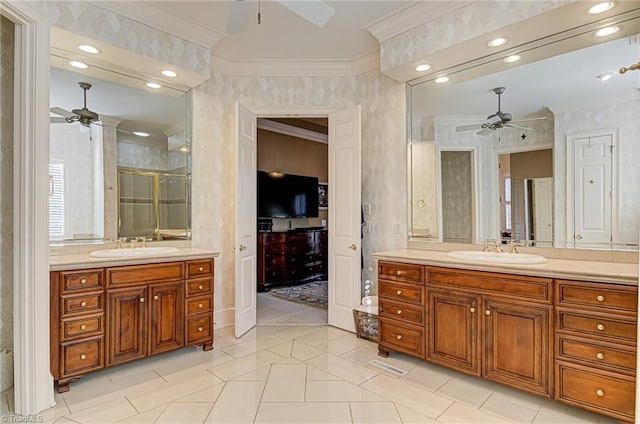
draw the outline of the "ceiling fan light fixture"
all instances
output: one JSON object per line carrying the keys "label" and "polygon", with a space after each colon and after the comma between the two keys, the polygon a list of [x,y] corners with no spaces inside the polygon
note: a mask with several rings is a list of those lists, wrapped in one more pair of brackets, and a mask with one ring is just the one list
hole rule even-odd
{"label": "ceiling fan light fixture", "polygon": [[519,61],[521,58],[521,56],[516,54],[512,55],[511,55],[504,58],[503,61],[505,63],[513,63]]}
{"label": "ceiling fan light fixture", "polygon": [[417,66],[416,65],[415,70],[419,72],[424,72],[429,70],[430,68],[431,70],[431,65],[427,64],[421,64]]}
{"label": "ceiling fan light fixture", "polygon": [[599,75],[598,74],[596,78],[603,82],[608,80],[612,78],[614,75],[614,73],[610,72],[606,73],[604,73]]}
{"label": "ceiling fan light fixture", "polygon": [[76,61],[70,61],[69,64],[73,67],[80,69],[87,69],[88,67],[88,65],[82,62]]}
{"label": "ceiling fan light fixture", "polygon": [[442,84],[448,82],[449,80],[450,79],[446,76],[442,76],[435,79],[434,82],[438,84]]}
{"label": "ceiling fan light fixture", "polygon": [[619,27],[615,26],[609,26],[601,29],[596,32],[595,35],[599,37],[605,37],[613,34],[619,31]]}
{"label": "ceiling fan light fixture", "polygon": [[149,137],[151,134],[147,132],[141,131],[133,131],[132,134],[133,134],[140,137]]}
{"label": "ceiling fan light fixture", "polygon": [[92,54],[97,54],[101,51],[100,50],[93,46],[87,44],[83,44],[83,45],[78,46],[79,49],[87,53]]}
{"label": "ceiling fan light fixture", "polygon": [[591,7],[588,11],[589,14],[597,14],[605,12],[609,10],[614,7],[615,3],[612,1],[608,1],[606,2],[602,2],[598,3]]}
{"label": "ceiling fan light fixture", "polygon": [[498,47],[503,45],[507,43],[507,38],[501,37],[497,37],[488,42],[487,45],[490,47]]}
{"label": "ceiling fan light fixture", "polygon": [[163,75],[170,78],[174,78],[177,77],[178,74],[174,71],[170,70],[166,69],[168,70],[162,70],[161,73]]}
{"label": "ceiling fan light fixture", "polygon": [[158,89],[162,87],[160,84],[153,82],[147,82],[145,85],[150,88],[154,89]]}

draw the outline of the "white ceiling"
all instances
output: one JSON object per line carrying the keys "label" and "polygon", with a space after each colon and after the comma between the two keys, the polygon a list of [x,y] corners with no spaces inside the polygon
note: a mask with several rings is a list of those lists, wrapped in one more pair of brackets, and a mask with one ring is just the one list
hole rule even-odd
{"label": "white ceiling", "polygon": [[226,34],[226,25],[230,2],[239,0],[218,0],[216,1],[166,1],[144,2],[146,6],[167,12],[196,26],[219,34],[223,38],[211,48],[214,55],[233,61],[264,60],[286,60],[301,61],[352,60],[378,51],[379,46],[377,41],[366,28],[370,25],[419,1],[395,0],[350,0],[324,1],[335,9],[335,13],[324,28],[319,28],[281,5],[277,0],[260,0],[261,24],[257,23],[258,0],[242,0],[252,3],[248,31],[241,34]]}

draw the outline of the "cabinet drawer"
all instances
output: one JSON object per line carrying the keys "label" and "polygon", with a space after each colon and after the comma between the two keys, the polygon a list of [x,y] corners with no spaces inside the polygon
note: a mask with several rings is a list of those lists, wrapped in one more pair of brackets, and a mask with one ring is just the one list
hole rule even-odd
{"label": "cabinet drawer", "polygon": [[287,237],[287,243],[293,245],[304,246],[304,247],[313,245],[315,241],[315,236],[313,232],[307,232],[303,233],[288,233],[286,239]]}
{"label": "cabinet drawer", "polygon": [[411,328],[403,326],[399,323],[395,324],[382,318],[379,323],[379,337],[380,343],[388,346],[395,350],[421,357],[424,357],[424,349],[425,343],[422,330],[418,328]]}
{"label": "cabinet drawer", "polygon": [[269,254],[265,255],[265,259],[264,263],[267,268],[276,267],[281,267],[284,265],[286,257],[283,255],[267,255]]}
{"label": "cabinet drawer", "polygon": [[93,316],[71,319],[61,321],[61,332],[63,340],[81,337],[95,336],[103,333],[104,315],[101,314]]}
{"label": "cabinet drawer", "polygon": [[103,368],[104,364],[103,347],[103,337],[102,336],[89,340],[85,340],[78,342],[72,342],[61,344],[61,358],[60,371],[61,375],[66,376],[95,370]]}
{"label": "cabinet drawer", "polygon": [[185,275],[185,266],[184,262],[169,262],[169,263],[142,265],[137,265],[117,267],[107,269],[107,287],[145,284],[151,281],[156,282],[183,279]]}
{"label": "cabinet drawer", "polygon": [[213,286],[213,278],[205,278],[203,279],[193,280],[187,281],[186,286],[186,296],[188,297],[205,293],[211,293]]}
{"label": "cabinet drawer", "polygon": [[424,304],[424,287],[410,284],[405,284],[397,282],[392,282],[381,280],[379,283],[379,295],[382,297],[386,297],[392,300],[417,304],[422,305]]}
{"label": "cabinet drawer", "polygon": [[423,308],[401,303],[394,303],[386,301],[380,301],[379,306],[379,316],[388,317],[420,325],[424,323],[424,317]]}
{"label": "cabinet drawer", "polygon": [[103,295],[102,291],[97,293],[89,293],[85,294],[61,296],[61,316],[64,317],[86,313],[102,312],[103,308]]}
{"label": "cabinet drawer", "polygon": [[637,287],[626,286],[598,283],[588,283],[557,280],[557,288],[556,297],[558,305],[595,307],[599,309],[614,310],[620,312],[629,312],[634,313],[637,311],[638,293]]}
{"label": "cabinet drawer", "polygon": [[206,313],[204,314],[192,316],[187,318],[186,330],[187,332],[187,344],[194,344],[212,339],[213,331],[213,324],[212,313]]}
{"label": "cabinet drawer", "polygon": [[574,312],[557,308],[557,329],[561,330],[593,335],[625,341],[632,342],[636,340],[637,334],[636,322],[634,318],[609,316],[605,315],[578,311]]}
{"label": "cabinet drawer", "polygon": [[557,383],[556,388],[557,398],[568,403],[581,406],[597,412],[628,420],[633,418],[635,405],[635,384],[633,379],[616,378],[615,374],[574,367],[560,362],[557,367]]}
{"label": "cabinet drawer", "polygon": [[204,260],[187,261],[187,278],[191,278],[195,277],[213,275],[214,268],[213,263],[214,265],[213,259],[208,259]]}
{"label": "cabinet drawer", "polygon": [[634,375],[636,366],[636,354],[633,348],[595,341],[567,336],[558,336],[556,346],[557,346],[556,353],[558,359],[563,360],[586,362],[590,363],[594,366],[599,366],[609,370],[616,368],[630,375]]}
{"label": "cabinet drawer", "polygon": [[61,280],[63,284],[62,289],[62,293],[84,290],[82,291],[101,289],[104,281],[102,269],[93,269],[91,270],[85,270],[73,272],[61,272]]}
{"label": "cabinet drawer", "polygon": [[420,265],[380,261],[378,267],[378,271],[380,278],[384,278],[390,280],[417,283],[421,285],[424,281],[424,266]]}
{"label": "cabinet drawer", "polygon": [[188,315],[201,313],[206,312],[210,312],[212,309],[212,298],[211,294],[206,296],[203,296],[195,298],[188,299],[186,303],[187,303],[186,311]]}
{"label": "cabinet drawer", "polygon": [[444,285],[450,288],[473,291],[473,293],[484,292],[489,292],[492,296],[501,295],[512,297],[516,297],[523,301],[535,301],[547,303],[551,303],[551,297],[552,293],[551,286],[552,280],[547,278],[533,277],[527,277],[477,271],[461,271],[439,268],[429,268],[428,285]]}

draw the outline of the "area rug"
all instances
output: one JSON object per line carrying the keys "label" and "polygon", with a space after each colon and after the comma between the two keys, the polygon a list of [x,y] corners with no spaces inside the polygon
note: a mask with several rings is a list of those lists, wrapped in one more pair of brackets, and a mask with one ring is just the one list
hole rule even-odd
{"label": "area rug", "polygon": [[308,283],[292,286],[273,288],[267,293],[271,295],[288,300],[306,304],[325,309],[327,308],[328,290],[328,281],[314,281]]}

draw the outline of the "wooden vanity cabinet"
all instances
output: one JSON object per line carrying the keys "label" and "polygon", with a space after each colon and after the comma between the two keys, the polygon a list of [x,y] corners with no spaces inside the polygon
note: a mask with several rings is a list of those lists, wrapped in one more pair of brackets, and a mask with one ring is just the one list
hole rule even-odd
{"label": "wooden vanity cabinet", "polygon": [[177,261],[156,264],[134,265],[72,271],[54,271],[50,272],[51,290],[51,370],[58,385],[58,392],[68,391],[70,382],[89,372],[180,348],[186,345],[200,345],[206,350],[212,349],[213,339],[213,259]]}

